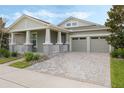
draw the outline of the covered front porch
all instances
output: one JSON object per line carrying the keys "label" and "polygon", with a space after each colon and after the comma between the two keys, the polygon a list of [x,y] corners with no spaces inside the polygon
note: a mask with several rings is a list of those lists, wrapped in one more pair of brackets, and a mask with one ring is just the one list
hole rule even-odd
{"label": "covered front porch", "polygon": [[51,54],[55,54],[61,52],[65,52],[69,50],[68,43],[69,40],[68,35],[69,31],[67,31],[67,30],[51,24],[51,23],[35,18],[27,15],[23,15],[19,18],[8,28],[10,33],[10,51],[16,51],[20,53],[23,53],[28,51],[35,52],[39,52],[44,53],[49,55]]}
{"label": "covered front porch", "polygon": [[34,30],[21,31],[15,32],[11,32],[11,38],[10,47],[10,51],[16,51],[20,53],[29,52],[27,51],[34,52],[41,52],[49,55],[50,54],[55,54],[61,52],[67,52],[68,50],[68,33],[67,33],[60,31],[48,28],[44,29]]}

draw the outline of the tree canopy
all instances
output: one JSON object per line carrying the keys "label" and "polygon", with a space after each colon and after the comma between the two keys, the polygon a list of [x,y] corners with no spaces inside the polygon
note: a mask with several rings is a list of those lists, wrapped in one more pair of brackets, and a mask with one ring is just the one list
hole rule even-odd
{"label": "tree canopy", "polygon": [[112,45],[115,49],[120,48],[124,48],[124,6],[122,5],[114,5],[110,10],[109,12],[108,10],[108,17],[110,17],[106,20],[105,25],[111,29],[108,29],[108,32],[109,30],[112,34],[109,36],[107,38],[108,43]]}
{"label": "tree canopy", "polygon": [[3,18],[0,18],[0,48],[4,48],[8,49],[8,44],[9,44],[8,40],[9,34],[8,34],[6,29],[5,26],[5,21],[4,23]]}

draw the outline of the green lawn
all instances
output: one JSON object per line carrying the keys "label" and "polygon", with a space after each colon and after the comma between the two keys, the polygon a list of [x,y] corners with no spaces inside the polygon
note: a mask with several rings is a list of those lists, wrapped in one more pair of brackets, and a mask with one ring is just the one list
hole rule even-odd
{"label": "green lawn", "polygon": [[111,79],[112,87],[115,88],[124,88],[124,60],[122,59],[111,58]]}
{"label": "green lawn", "polygon": [[24,68],[25,68],[31,65],[30,62],[22,61],[18,61],[20,62],[17,62],[10,64],[10,66],[23,69]]}
{"label": "green lawn", "polygon": [[3,64],[17,59],[19,58],[11,57],[9,58],[0,58],[0,64]]}

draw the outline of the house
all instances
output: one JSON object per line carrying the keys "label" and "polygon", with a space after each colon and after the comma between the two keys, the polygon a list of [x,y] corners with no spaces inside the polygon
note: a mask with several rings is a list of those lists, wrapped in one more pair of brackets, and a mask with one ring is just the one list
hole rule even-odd
{"label": "house", "polygon": [[57,26],[50,23],[33,17],[27,15],[23,15],[19,18],[8,28],[11,35],[10,36],[11,40],[10,41],[10,51],[17,51],[21,53],[23,53],[27,51],[40,52],[42,52],[46,54],[55,54],[61,52],[66,52],[70,51],[77,52],[107,52],[111,51],[111,46],[107,44],[106,39],[105,41],[106,36],[110,35],[110,34],[107,30],[108,28],[102,25],[87,21],[73,17],[69,17],[59,24]]}

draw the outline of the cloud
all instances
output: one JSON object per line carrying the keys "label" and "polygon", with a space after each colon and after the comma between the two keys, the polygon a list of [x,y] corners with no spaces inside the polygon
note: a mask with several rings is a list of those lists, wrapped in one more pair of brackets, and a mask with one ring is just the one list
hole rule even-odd
{"label": "cloud", "polygon": [[13,16],[12,19],[15,20],[21,16],[23,14],[19,12],[17,12],[12,15]]}
{"label": "cloud", "polygon": [[92,13],[82,12],[69,12],[71,13],[66,13],[65,16],[72,16],[82,19],[88,18],[91,14]]}
{"label": "cloud", "polygon": [[77,17],[83,19],[84,19],[90,16],[91,14],[92,13],[82,12],[70,12],[60,13],[56,13],[45,10],[41,10],[34,12],[32,12],[25,10],[24,9],[23,13],[29,15],[37,17],[44,17],[44,16],[52,18],[59,18],[72,16]]}
{"label": "cloud", "polygon": [[[65,18],[70,17],[68,16],[73,16],[81,19],[85,19],[89,17],[89,15],[90,17],[92,13],[88,12],[76,11],[71,12],[59,13],[53,12],[46,10],[40,10],[33,12],[35,11],[31,12],[33,11],[24,10],[23,11],[14,13],[15,14],[7,15],[1,15],[3,16],[9,20],[12,21],[14,21],[18,18],[23,14],[25,14],[38,18],[40,18],[49,22],[54,23],[56,19],[57,20],[60,18],[64,19]],[[11,23],[10,21],[9,25]]]}
{"label": "cloud", "polygon": [[75,12],[70,12],[60,13],[52,12],[45,10],[41,10],[34,12],[29,11],[25,10],[21,13],[25,14],[35,17],[43,19],[49,22],[54,23],[55,21],[56,20],[62,18],[60,19],[64,19],[71,16],[76,17],[81,19],[85,19],[89,17],[89,15],[90,17],[92,13],[86,12],[84,12],[80,11],[82,12],[78,11],[80,12],[73,11]]}

